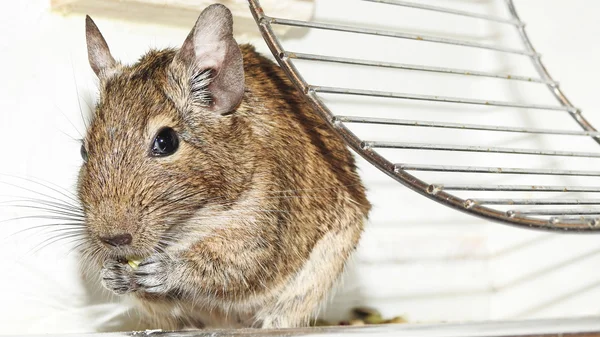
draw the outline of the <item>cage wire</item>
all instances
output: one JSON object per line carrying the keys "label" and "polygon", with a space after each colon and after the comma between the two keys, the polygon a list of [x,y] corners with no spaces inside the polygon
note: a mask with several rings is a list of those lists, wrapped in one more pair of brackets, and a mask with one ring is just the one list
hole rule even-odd
{"label": "cage wire", "polygon": [[[267,44],[280,66],[321,117],[341,135],[347,145],[376,167],[408,188],[442,204],[472,215],[514,226],[552,231],[595,232],[600,231],[600,172],[588,168],[598,166],[600,134],[570,101],[542,63],[541,56],[533,46],[511,0],[500,2],[504,16],[491,15],[480,5],[467,10],[401,0],[363,0],[365,12],[358,16],[346,15],[342,7],[332,11],[328,22],[304,21],[269,16],[257,0],[249,0],[250,9]],[[296,27],[298,34],[305,34],[308,42],[300,45],[283,39],[272,29],[278,26]],[[310,78],[316,73],[330,73],[328,83],[313,83]],[[329,46],[310,44],[311,38],[320,36],[331,41]],[[416,11],[429,12],[431,20],[417,20],[410,15]],[[368,80],[353,81],[353,74],[367,74]]]}

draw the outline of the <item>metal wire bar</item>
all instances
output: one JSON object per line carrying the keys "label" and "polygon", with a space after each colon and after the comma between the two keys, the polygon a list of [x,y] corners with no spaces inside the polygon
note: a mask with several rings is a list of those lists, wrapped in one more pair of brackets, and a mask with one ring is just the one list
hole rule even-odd
{"label": "metal wire bar", "polygon": [[520,133],[543,134],[563,135],[574,136],[581,136],[600,137],[600,132],[581,131],[561,130],[552,129],[530,128],[503,126],[497,126],[474,124],[467,124],[440,122],[413,120],[409,120],[385,118],[354,116],[343,116],[339,115],[333,117],[333,122],[357,123],[406,126],[415,127],[423,127],[444,128],[468,130],[488,131],[511,132]]}
{"label": "metal wire bar", "polygon": [[362,0],[365,1],[407,7],[426,10],[444,13],[457,15],[467,17],[476,18],[500,23],[511,24],[517,26],[521,26],[525,25],[521,21],[513,19],[507,19],[499,17],[476,13],[449,8],[437,6],[423,4],[419,4],[411,2],[398,0]]}
{"label": "metal wire bar", "polygon": [[600,177],[600,171],[568,170],[542,169],[511,168],[501,167],[490,167],[468,166],[435,165],[406,164],[395,164],[397,169],[419,171],[448,172],[475,173],[511,174],[543,175],[579,176],[595,176]]}
{"label": "metal wire bar", "polygon": [[363,149],[374,148],[412,149],[423,150],[448,151],[475,152],[496,153],[531,155],[558,156],[596,158],[600,158],[600,153],[588,152],[563,151],[543,150],[516,148],[512,148],[477,146],[450,145],[440,144],[418,143],[393,142],[372,141],[363,141]]}
{"label": "metal wire bar", "polygon": [[550,217],[549,220],[550,223],[576,224],[581,223],[585,223],[587,222],[589,226],[593,227],[598,226],[599,223],[600,225],[600,219],[598,218],[592,217],[588,217],[581,215],[579,216],[558,216]]}
{"label": "metal wire bar", "polygon": [[600,199],[561,199],[557,198],[547,199],[526,199],[504,198],[475,198],[471,199],[467,199],[465,202],[470,204],[489,205],[600,205]]}
{"label": "metal wire bar", "polygon": [[314,54],[286,51],[283,56],[284,57],[303,60],[336,63],[356,65],[397,69],[428,72],[481,77],[520,81],[527,82],[540,83],[550,85],[558,85],[558,83],[537,78],[507,74],[501,74],[472,70],[439,67],[419,65],[399,63],[389,62],[375,61],[360,59],[340,57],[329,56]]}
{"label": "metal wire bar", "polygon": [[317,93],[336,94],[364,96],[401,99],[428,101],[447,103],[455,103],[475,105],[496,106],[543,110],[566,111],[571,111],[572,108],[560,106],[533,104],[527,104],[515,102],[510,102],[490,100],[484,100],[464,98],[440,96],[416,94],[370,90],[355,89],[335,87],[317,86],[310,85],[309,90]]}
{"label": "metal wire bar", "polygon": [[443,190],[468,191],[496,191],[529,192],[531,191],[546,192],[600,192],[600,187],[584,186],[561,186],[539,185],[494,185],[472,184],[431,184],[428,189],[432,194]]}
{"label": "metal wire bar", "polygon": [[596,209],[538,209],[516,210],[511,210],[506,212],[510,215],[518,215],[516,214],[525,215],[535,215],[539,216],[552,215],[600,215],[600,208]]}
{"label": "metal wire bar", "polygon": [[418,34],[414,34],[395,31],[381,30],[343,25],[314,22],[309,22],[305,21],[270,17],[264,16],[262,20],[266,21],[270,24],[320,29],[327,30],[381,36],[437,43],[490,50],[508,53],[529,56],[534,56],[538,54],[527,50],[522,50],[479,43],[462,40],[445,38]]}

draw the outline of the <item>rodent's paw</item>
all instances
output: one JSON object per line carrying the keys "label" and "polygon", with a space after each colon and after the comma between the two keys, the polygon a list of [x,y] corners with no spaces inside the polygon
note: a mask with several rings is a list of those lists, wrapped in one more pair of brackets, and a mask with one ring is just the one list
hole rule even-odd
{"label": "rodent's paw", "polygon": [[134,272],[134,275],[138,289],[150,293],[165,293],[172,289],[171,280],[173,279],[174,265],[174,261],[169,257],[165,255],[153,255],[140,263],[138,267]]}
{"label": "rodent's paw", "polygon": [[101,277],[102,285],[107,289],[119,295],[129,293],[135,290],[135,284],[132,277],[133,276],[131,268],[127,264],[114,260],[109,260],[105,262],[101,272]]}

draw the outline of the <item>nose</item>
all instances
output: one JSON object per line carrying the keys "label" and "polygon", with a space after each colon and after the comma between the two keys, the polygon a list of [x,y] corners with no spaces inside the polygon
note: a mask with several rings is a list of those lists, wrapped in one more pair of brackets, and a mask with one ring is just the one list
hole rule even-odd
{"label": "nose", "polygon": [[122,234],[114,236],[108,237],[100,237],[100,240],[109,245],[115,247],[127,245],[131,244],[132,240],[132,238],[131,234],[125,233],[127,234]]}

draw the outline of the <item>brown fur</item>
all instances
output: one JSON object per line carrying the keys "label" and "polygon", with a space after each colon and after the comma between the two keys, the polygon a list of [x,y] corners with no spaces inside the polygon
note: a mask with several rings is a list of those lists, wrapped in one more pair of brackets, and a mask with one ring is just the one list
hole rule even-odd
{"label": "brown fur", "polygon": [[[304,325],[342,272],[345,261],[358,243],[370,206],[355,168],[354,159],[339,137],[312,110],[277,65],[257,53],[251,45],[241,45],[245,83],[243,100],[233,113],[221,115],[198,106],[186,106],[186,79],[176,75],[187,73],[187,69],[169,70],[177,50],[152,50],[131,66],[117,65],[101,79],[99,103],[85,140],[89,158],[80,171],[79,196],[84,207],[90,241],[82,250],[84,262],[97,273],[107,261],[133,257],[147,258],[158,255],[167,268],[163,270],[164,292],[150,292],[137,285],[134,271],[123,269],[131,283],[130,293],[139,301],[151,328],[182,328],[186,326],[241,326],[284,327]],[[173,127],[181,139],[180,149],[172,156],[157,158],[148,155],[156,131],[165,126]],[[105,247],[98,237],[130,233],[134,241],[127,247]]]}

